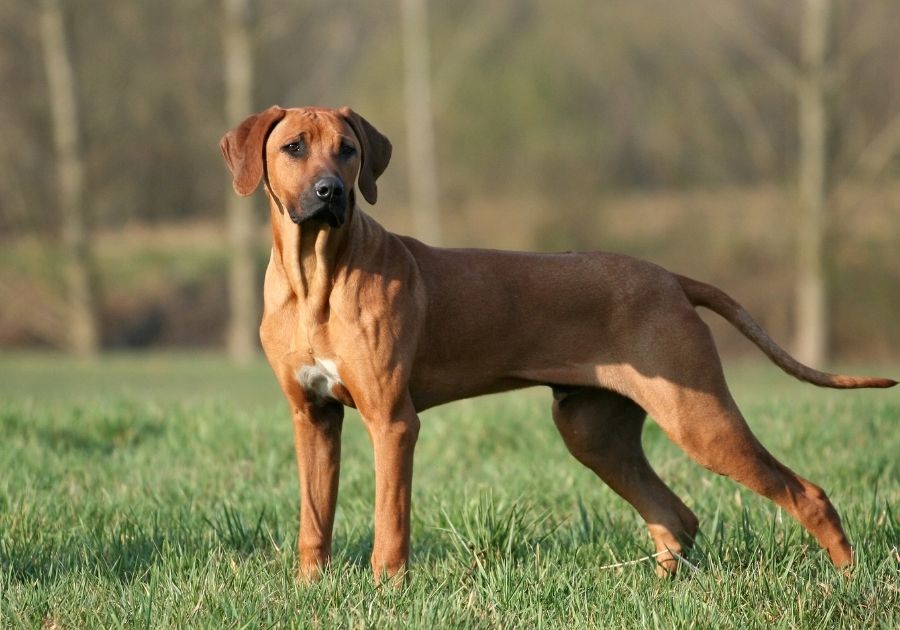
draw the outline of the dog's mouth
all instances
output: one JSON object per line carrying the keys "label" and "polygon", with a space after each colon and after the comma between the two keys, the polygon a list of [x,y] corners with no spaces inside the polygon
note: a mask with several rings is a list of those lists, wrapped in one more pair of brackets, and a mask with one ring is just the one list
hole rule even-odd
{"label": "dog's mouth", "polygon": [[340,227],[344,223],[346,216],[346,211],[344,203],[334,202],[325,202],[309,206],[305,206],[298,208],[291,208],[288,213],[291,219],[295,224],[300,225],[307,222],[320,222],[325,223],[334,228]]}

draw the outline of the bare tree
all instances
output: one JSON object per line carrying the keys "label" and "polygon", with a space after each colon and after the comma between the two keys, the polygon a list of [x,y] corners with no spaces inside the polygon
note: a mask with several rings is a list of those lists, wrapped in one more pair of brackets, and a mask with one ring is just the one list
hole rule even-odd
{"label": "bare tree", "polygon": [[802,64],[796,87],[799,128],[798,182],[800,215],[798,224],[796,298],[795,314],[796,354],[804,361],[815,364],[823,362],[828,354],[828,332],[825,281],[824,246],[828,192],[827,178],[829,157],[827,144],[829,121],[826,103],[826,63],[828,48],[831,0],[805,0],[801,31]]}
{"label": "bare tree", "polygon": [[59,0],[41,0],[39,12],[40,34],[47,79],[52,120],[54,148],[57,156],[59,213],[63,252],[64,277],[68,304],[68,324],[67,346],[71,352],[83,356],[96,354],[99,344],[94,289],[92,279],[91,252],[84,200],[84,166],[82,154],[75,78],[67,43],[63,17]]}
{"label": "bare tree", "polygon": [[[248,363],[256,353],[257,341],[257,297],[254,260],[255,226],[252,197],[241,197],[234,194],[230,187],[226,194],[229,235],[231,247],[229,282],[229,317],[227,347],[230,358],[237,363]],[[228,124],[234,125],[252,112],[253,61],[249,28],[249,0],[222,0],[225,18],[223,38],[226,114]]]}
{"label": "bare tree", "polygon": [[828,322],[826,313],[827,291],[824,258],[824,243],[827,224],[827,206],[829,190],[829,154],[827,144],[829,132],[829,118],[826,99],[829,28],[832,0],[804,0],[801,28],[801,42],[802,60],[799,66],[762,38],[746,21],[722,13],[722,5],[713,0],[704,2],[710,10],[710,15],[729,31],[733,42],[787,90],[796,96],[798,107],[798,205],[796,277],[794,318],[795,352],[800,360],[818,365],[827,359]]}
{"label": "bare tree", "polygon": [[438,197],[437,171],[432,113],[429,50],[427,26],[427,0],[402,0],[404,57],[405,65],[405,85],[409,174],[410,202],[416,236],[433,245],[440,245],[441,231]]}

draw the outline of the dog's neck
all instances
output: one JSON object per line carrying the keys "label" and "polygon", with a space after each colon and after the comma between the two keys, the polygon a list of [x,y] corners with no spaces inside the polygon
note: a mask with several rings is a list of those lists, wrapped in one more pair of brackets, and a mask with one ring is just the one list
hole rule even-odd
{"label": "dog's neck", "polygon": [[328,316],[329,297],[334,283],[334,276],[341,266],[348,233],[358,220],[358,211],[354,206],[350,209],[344,225],[336,229],[323,222],[295,224],[286,213],[282,212],[270,198],[270,210],[273,235],[273,250],[275,260],[279,263],[289,285],[297,300],[304,304],[306,313],[317,323],[323,323]]}

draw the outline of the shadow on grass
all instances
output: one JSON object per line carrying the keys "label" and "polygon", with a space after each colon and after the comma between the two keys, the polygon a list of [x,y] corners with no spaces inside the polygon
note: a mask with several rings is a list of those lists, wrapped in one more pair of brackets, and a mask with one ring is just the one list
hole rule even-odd
{"label": "shadow on grass", "polygon": [[[114,513],[84,514],[77,528],[63,532],[48,525],[51,519],[25,515],[13,532],[0,535],[0,571],[10,581],[25,584],[52,584],[73,573],[126,583],[148,581],[153,565],[166,565],[187,572],[219,562],[288,556],[295,566],[296,518],[279,518],[269,506],[248,512],[223,504],[203,515],[155,512],[149,515],[130,515],[123,519]],[[502,503],[486,498],[471,503],[433,525],[420,526],[413,541],[413,565],[451,562],[474,576],[499,563],[528,564],[538,557],[561,558],[582,570],[593,570],[604,565],[646,559],[631,571],[653,572],[652,547],[641,526],[633,519],[585,507],[580,501],[578,517],[561,522],[520,502]],[[765,520],[753,516],[752,511],[742,507],[725,521],[716,513],[707,523],[688,559],[702,568],[735,571],[788,562],[793,567],[817,566],[819,570],[828,568],[827,559],[798,527],[787,524],[776,514]],[[335,565],[368,570],[372,545],[372,528],[359,526],[334,538]],[[887,509],[880,509],[877,518],[881,525],[898,532],[897,521]]]}
{"label": "shadow on grass", "polygon": [[237,509],[224,506],[199,520],[195,517],[154,513],[151,519],[142,521],[134,516],[111,526],[101,522],[110,516],[87,515],[82,522],[82,528],[60,535],[58,530],[53,531],[44,523],[31,523],[17,528],[17,536],[0,537],[0,571],[5,572],[10,580],[22,583],[53,583],[68,574],[78,573],[125,582],[149,580],[150,568],[159,563],[193,566],[207,564],[218,553],[243,559],[259,554],[282,551],[285,542],[280,538],[278,524],[263,507],[253,519],[245,519]]}
{"label": "shadow on grass", "polygon": [[333,543],[333,550],[334,556],[338,561],[355,567],[370,568],[370,561],[373,548],[373,541],[374,531],[372,527],[359,530],[355,530],[352,534],[343,536],[335,536]]}
{"label": "shadow on grass", "polygon": [[124,582],[130,582],[147,573],[149,568],[163,556],[163,549],[189,547],[195,542],[185,538],[182,532],[169,532],[128,522],[112,531],[95,531],[76,538],[77,534],[71,535],[66,539],[51,538],[42,532],[30,531],[31,536],[7,539],[0,549],[0,563],[10,580],[23,583],[52,583],[71,573],[86,573],[92,576],[114,578]]}
{"label": "shadow on grass", "polygon": [[150,440],[157,439],[165,433],[166,427],[161,417],[148,417],[128,405],[99,413],[87,411],[78,407],[74,408],[64,422],[57,422],[50,418],[33,416],[33,412],[24,412],[20,409],[10,409],[0,415],[0,428],[8,440],[18,437],[35,441],[42,450],[57,452],[75,452],[91,455],[107,455],[121,448],[135,448]]}

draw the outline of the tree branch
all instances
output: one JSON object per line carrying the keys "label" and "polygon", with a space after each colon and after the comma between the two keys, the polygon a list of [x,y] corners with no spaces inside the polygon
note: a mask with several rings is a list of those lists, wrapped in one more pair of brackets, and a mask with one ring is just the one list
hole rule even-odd
{"label": "tree branch", "polygon": [[889,122],[868,144],[859,155],[851,172],[858,177],[871,181],[877,178],[887,166],[900,149],[900,111]]}
{"label": "tree branch", "polygon": [[795,63],[773,46],[767,43],[747,22],[732,15],[726,15],[723,3],[719,0],[700,0],[710,19],[727,32],[736,46],[748,57],[755,60],[758,65],[764,69],[779,83],[785,88],[794,91],[800,79],[800,73]]}

